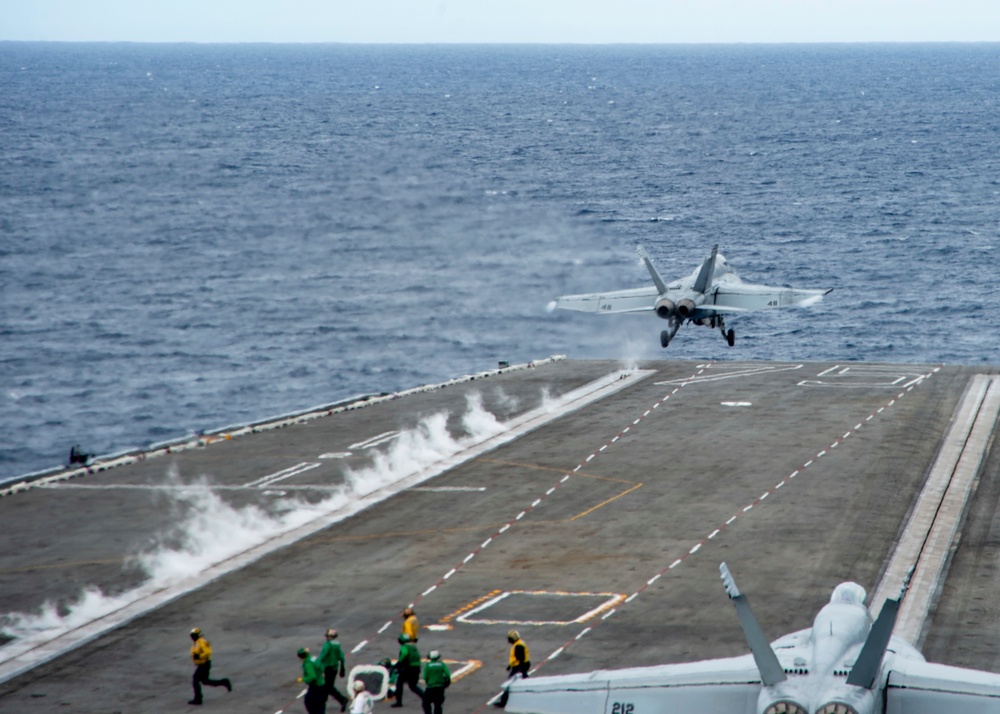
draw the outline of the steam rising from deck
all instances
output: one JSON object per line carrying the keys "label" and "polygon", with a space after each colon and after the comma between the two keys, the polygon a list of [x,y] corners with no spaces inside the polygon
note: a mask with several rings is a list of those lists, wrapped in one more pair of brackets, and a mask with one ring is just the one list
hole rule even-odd
{"label": "steam rising from deck", "polygon": [[363,496],[396,483],[507,429],[494,415],[484,408],[480,393],[467,395],[467,407],[459,422],[466,435],[456,437],[448,430],[448,412],[438,412],[422,419],[414,428],[402,432],[386,451],[374,452],[370,467],[344,472],[344,482],[330,486],[331,494],[315,504],[300,498],[284,498],[270,503],[267,509],[256,505],[234,506],[223,499],[206,476],[192,483],[181,483],[180,475],[172,465],[165,476],[170,508],[179,514],[176,526],[159,535],[154,546],[125,561],[126,570],[136,568],[147,577],[139,587],[111,595],[94,586],[85,587],[73,601],[61,603],[46,601],[37,613],[12,613],[0,616],[0,634],[16,639],[2,648],[16,647],[21,640],[45,641],[119,610],[155,591],[198,577],[203,571],[322,516],[331,514]]}

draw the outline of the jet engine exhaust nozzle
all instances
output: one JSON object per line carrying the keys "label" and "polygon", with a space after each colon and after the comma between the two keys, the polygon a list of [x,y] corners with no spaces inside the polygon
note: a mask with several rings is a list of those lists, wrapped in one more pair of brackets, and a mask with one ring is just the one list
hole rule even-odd
{"label": "jet engine exhaust nozzle", "polygon": [[693,300],[685,298],[678,302],[676,310],[680,316],[685,317],[689,316],[694,311],[697,306]]}
{"label": "jet engine exhaust nozzle", "polygon": [[654,309],[657,316],[662,319],[668,319],[673,316],[676,310],[676,307],[674,302],[666,298],[661,298],[654,304]]}
{"label": "jet engine exhaust nozzle", "polygon": [[771,704],[766,710],[765,714],[807,714],[806,710],[800,705],[793,701],[783,700]]}

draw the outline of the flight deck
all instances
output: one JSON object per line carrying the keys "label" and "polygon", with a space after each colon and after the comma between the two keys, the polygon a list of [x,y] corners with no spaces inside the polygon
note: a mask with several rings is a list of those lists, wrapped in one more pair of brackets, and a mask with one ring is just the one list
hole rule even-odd
{"label": "flight deck", "polygon": [[[189,629],[198,625],[213,644],[213,675],[233,679],[234,692],[208,688],[204,707],[244,712],[302,711],[298,647],[320,648],[326,628],[337,627],[349,666],[396,656],[401,608],[413,603],[422,626],[418,648],[439,650],[455,676],[444,707],[451,712],[484,711],[506,676],[508,630],[517,629],[528,644],[536,674],[558,674],[739,655],[748,650],[719,576],[719,562],[728,562],[769,638],[805,627],[837,583],[853,579],[875,597],[896,577],[920,513],[953,443],[971,476],[954,508],[954,531],[941,543],[943,572],[931,585],[912,638],[928,660],[1000,673],[997,543],[1000,460],[994,444],[999,367],[849,363],[651,361],[639,364],[553,359],[496,370],[400,395],[385,395],[274,422],[206,435],[153,452],[49,475],[5,488],[0,503],[6,546],[0,554],[0,613],[31,613],[12,639],[0,638],[0,711],[178,712],[190,697]],[[420,711],[409,692],[404,707]]]}

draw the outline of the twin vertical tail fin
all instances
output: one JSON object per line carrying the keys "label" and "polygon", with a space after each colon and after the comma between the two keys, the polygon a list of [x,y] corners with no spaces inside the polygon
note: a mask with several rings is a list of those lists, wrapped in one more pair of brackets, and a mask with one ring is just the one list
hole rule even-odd
{"label": "twin vertical tail fin", "polygon": [[645,264],[656,287],[660,295],[662,295],[667,291],[667,287],[652,262],[643,248],[640,245],[637,249],[638,254]]}
{"label": "twin vertical tail fin", "polygon": [[847,684],[864,688],[871,689],[881,667],[882,661],[894,628],[902,600],[905,595],[913,571],[912,567],[907,573],[898,597],[894,599],[887,599],[883,605],[879,614],[871,629],[847,679]]}
{"label": "twin vertical tail fin", "polygon": [[[783,668],[758,623],[752,611],[748,600],[739,590],[725,562],[720,564],[720,572],[726,591],[735,607],[742,627],[764,685],[773,686],[788,679]],[[715,249],[710,260],[714,261]]]}
{"label": "twin vertical tail fin", "polygon": [[[712,280],[714,273],[715,260],[718,252],[718,244],[714,244],[711,253],[703,262],[693,286],[695,292],[704,293],[711,288]],[[667,290],[667,286],[643,248],[639,246],[636,251],[644,263],[660,295],[664,294]]]}
{"label": "twin vertical tail fin", "polygon": [[712,280],[714,273],[715,260],[718,252],[718,244],[715,244],[712,249],[711,254],[707,257],[703,263],[693,286],[695,292],[703,294],[711,288]]}

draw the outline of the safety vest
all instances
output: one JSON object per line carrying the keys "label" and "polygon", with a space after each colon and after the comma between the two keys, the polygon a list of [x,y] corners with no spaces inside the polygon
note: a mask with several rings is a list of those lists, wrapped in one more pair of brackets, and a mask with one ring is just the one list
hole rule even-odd
{"label": "safety vest", "polygon": [[212,650],[209,642],[203,637],[199,637],[192,646],[190,651],[194,665],[201,665],[206,663],[211,660]]}
{"label": "safety vest", "polygon": [[524,662],[530,662],[530,655],[528,647],[520,638],[511,645],[509,660],[509,664],[512,668],[523,663],[517,661],[515,654],[516,648],[520,645],[524,651]]}

